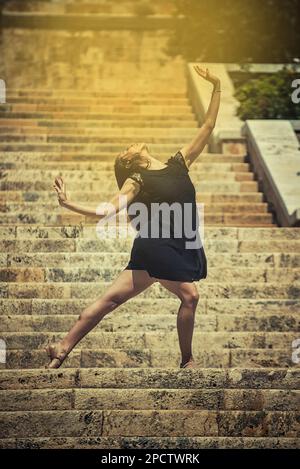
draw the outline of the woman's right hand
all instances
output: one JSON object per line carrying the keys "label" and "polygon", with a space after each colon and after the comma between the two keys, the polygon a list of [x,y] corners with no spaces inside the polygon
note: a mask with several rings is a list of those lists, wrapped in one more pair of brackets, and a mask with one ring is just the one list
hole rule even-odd
{"label": "woman's right hand", "polygon": [[67,198],[65,184],[62,178],[61,177],[57,177],[56,179],[55,177],[55,182],[53,186],[56,192],[58,197],[58,201],[61,206],[64,206],[67,201]]}

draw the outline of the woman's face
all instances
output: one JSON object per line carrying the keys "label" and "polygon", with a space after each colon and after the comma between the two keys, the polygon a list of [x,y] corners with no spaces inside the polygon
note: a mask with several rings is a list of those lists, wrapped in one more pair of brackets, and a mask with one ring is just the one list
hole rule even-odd
{"label": "woman's face", "polygon": [[141,152],[145,147],[146,149],[146,143],[142,142],[143,143],[133,143],[128,146],[120,155],[120,159],[125,162],[131,162],[132,158],[138,153],[142,153]]}

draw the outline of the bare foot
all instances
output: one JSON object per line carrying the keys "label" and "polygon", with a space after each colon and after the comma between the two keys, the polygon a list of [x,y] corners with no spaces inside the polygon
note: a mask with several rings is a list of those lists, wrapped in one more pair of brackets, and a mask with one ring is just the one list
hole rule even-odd
{"label": "bare foot", "polygon": [[45,350],[47,354],[50,359],[50,362],[44,367],[49,368],[59,368],[62,364],[68,354],[66,350],[59,344],[61,343],[52,343],[47,346]]}

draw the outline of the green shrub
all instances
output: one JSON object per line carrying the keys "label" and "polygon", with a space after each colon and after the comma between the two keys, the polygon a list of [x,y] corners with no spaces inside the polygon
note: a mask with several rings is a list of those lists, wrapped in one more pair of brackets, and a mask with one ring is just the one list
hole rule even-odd
{"label": "green shrub", "polygon": [[300,104],[296,104],[291,100],[291,95],[294,90],[291,86],[292,81],[298,77],[293,70],[285,67],[277,73],[264,75],[254,79],[251,79],[237,88],[235,94],[236,99],[241,103],[237,110],[237,114],[242,120],[251,119],[300,119]]}

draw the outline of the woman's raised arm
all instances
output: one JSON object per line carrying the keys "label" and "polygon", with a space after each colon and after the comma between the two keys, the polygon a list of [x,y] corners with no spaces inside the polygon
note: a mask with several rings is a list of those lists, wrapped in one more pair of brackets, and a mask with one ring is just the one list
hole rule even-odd
{"label": "woman's raised arm", "polygon": [[184,146],[180,150],[186,161],[187,166],[190,166],[192,163],[203,150],[205,146],[208,142],[210,136],[215,126],[220,104],[220,93],[221,91],[220,86],[221,86],[219,78],[209,73],[208,69],[204,70],[197,66],[194,67],[198,74],[206,80],[213,84],[213,88],[210,103],[207,111],[205,117],[204,122],[200,128],[196,136],[191,143]]}

